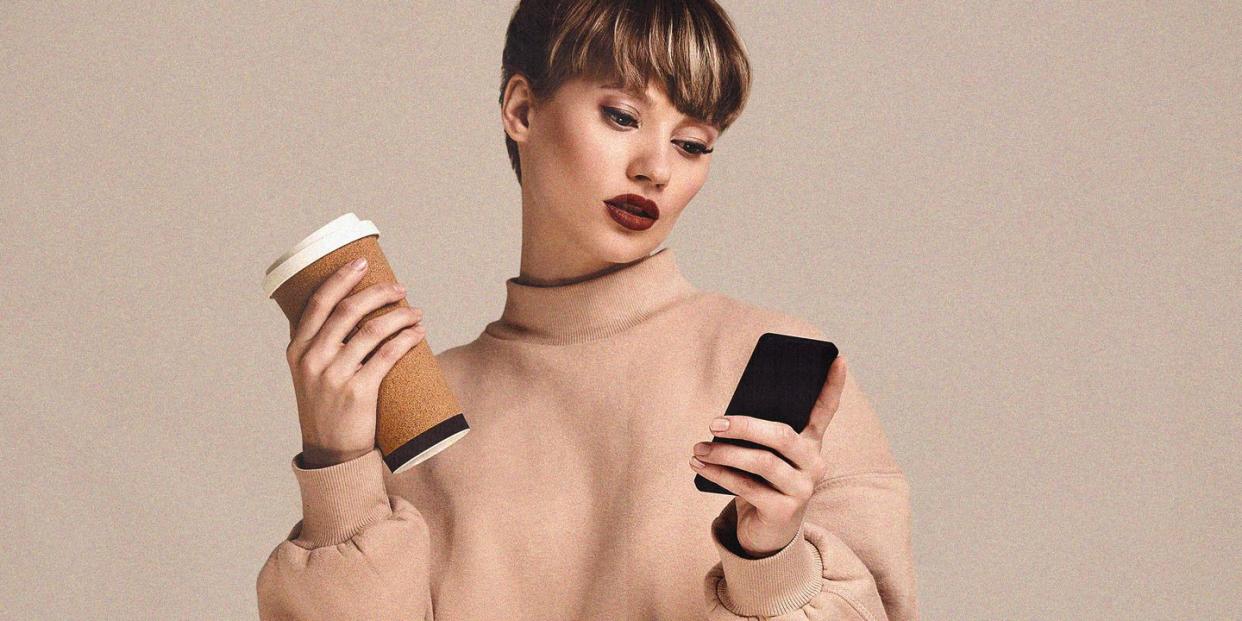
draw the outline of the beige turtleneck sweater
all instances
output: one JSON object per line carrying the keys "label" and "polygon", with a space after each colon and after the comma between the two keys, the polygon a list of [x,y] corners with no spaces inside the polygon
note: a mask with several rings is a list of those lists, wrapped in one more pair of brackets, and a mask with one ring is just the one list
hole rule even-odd
{"label": "beige turtleneck sweater", "polygon": [[673,250],[667,247],[635,264],[579,283],[536,287],[508,279],[504,311],[474,340],[436,356],[470,423],[471,433],[438,455],[394,478],[377,452],[322,469],[303,469],[298,454],[290,464],[301,491],[303,517],[271,553],[256,578],[260,619],[572,620],[917,619],[916,590],[911,544],[909,486],[887,443],[880,421],[851,374],[822,444],[829,473],[818,483],[798,535],[781,551],[759,560],[741,556],[733,538],[733,497],[697,491],[688,462],[694,442],[712,440],[708,421],[724,412],[759,335],[772,332],[829,340],[810,322],[691,286],[678,269]]}

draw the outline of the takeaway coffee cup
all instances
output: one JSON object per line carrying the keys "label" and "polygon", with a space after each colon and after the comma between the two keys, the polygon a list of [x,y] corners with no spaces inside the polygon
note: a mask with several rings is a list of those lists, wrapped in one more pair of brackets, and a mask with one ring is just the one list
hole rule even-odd
{"label": "takeaway coffee cup", "polygon": [[[385,463],[394,475],[432,457],[466,435],[470,429],[455,396],[450,390],[424,337],[422,341],[405,353],[381,382],[377,398],[377,443]],[[378,243],[379,231],[370,220],[360,221],[353,212],[338,217],[301,240],[268,267],[263,283],[265,295],[275,300],[293,325],[297,325],[312,294],[330,276],[357,257],[367,258],[368,270],[347,296],[378,283],[397,281]],[[379,308],[364,316],[357,325],[409,303],[403,299]]]}

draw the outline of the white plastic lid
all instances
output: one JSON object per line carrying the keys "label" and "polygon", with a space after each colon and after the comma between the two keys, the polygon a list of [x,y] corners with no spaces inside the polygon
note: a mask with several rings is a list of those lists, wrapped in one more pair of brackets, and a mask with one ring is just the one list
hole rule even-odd
{"label": "white plastic lid", "polygon": [[274,292],[288,279],[319,259],[344,245],[367,236],[380,234],[377,228],[370,220],[360,221],[352,211],[336,218],[304,238],[277,259],[268,267],[262,284],[266,297],[271,298]]}

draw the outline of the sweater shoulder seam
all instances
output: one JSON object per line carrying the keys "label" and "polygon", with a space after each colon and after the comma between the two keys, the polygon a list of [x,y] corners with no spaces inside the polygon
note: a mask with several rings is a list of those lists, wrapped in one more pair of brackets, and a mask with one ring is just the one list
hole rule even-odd
{"label": "sweater shoulder seam", "polygon": [[819,481],[813,489],[818,489],[856,478],[904,478],[905,474],[901,471],[869,471],[867,472],[857,473],[828,477]]}

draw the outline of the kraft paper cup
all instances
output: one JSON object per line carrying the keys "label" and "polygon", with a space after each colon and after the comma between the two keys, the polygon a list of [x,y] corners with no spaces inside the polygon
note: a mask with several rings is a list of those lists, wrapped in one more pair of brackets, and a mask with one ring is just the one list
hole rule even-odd
{"label": "kraft paper cup", "polygon": [[[465,436],[470,429],[455,396],[450,390],[425,337],[399,359],[381,382],[377,399],[377,443],[387,467],[395,475],[430,458]],[[379,231],[370,220],[360,221],[353,212],[338,217],[301,240],[268,267],[263,283],[264,295],[275,300],[291,323],[297,326],[311,296],[322,283],[344,265],[361,256],[368,260],[368,271],[346,297],[378,283],[397,281],[378,243]],[[350,332],[347,339],[370,319],[409,304],[403,299],[379,308],[364,316]]]}

